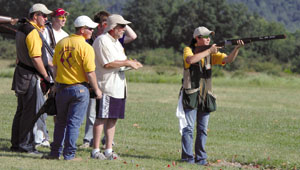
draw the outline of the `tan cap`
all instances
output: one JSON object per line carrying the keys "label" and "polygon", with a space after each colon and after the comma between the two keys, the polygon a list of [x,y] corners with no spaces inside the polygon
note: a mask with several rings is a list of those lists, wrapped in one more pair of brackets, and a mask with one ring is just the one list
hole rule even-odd
{"label": "tan cap", "polygon": [[74,26],[77,27],[83,27],[85,26],[91,28],[96,28],[98,25],[99,24],[94,22],[87,16],[83,15],[78,17],[77,17],[74,22]]}
{"label": "tan cap", "polygon": [[201,26],[202,27],[199,27],[195,29],[193,34],[193,38],[195,38],[200,35],[205,36],[210,35],[214,35],[214,32],[209,30],[205,27]]}
{"label": "tan cap", "polygon": [[29,14],[40,11],[41,12],[45,14],[50,14],[53,12],[49,10],[48,9],[44,4],[38,3],[36,4],[35,4],[30,8],[29,13]]}
{"label": "tan cap", "polygon": [[107,26],[104,31],[105,32],[107,32],[111,30],[117,26],[117,24],[121,24],[126,25],[131,23],[132,22],[125,20],[121,15],[115,14],[113,14],[109,16],[107,20]]}

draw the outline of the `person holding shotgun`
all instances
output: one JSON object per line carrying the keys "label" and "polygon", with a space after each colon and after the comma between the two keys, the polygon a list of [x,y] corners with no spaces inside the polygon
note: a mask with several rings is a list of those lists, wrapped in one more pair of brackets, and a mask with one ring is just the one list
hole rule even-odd
{"label": "person holding shotgun", "polygon": [[[45,81],[49,82],[50,78],[46,69],[48,64],[43,41],[42,42],[43,37],[41,31],[47,20],[47,14],[53,13],[43,4],[39,4],[39,3],[32,6],[29,11],[29,19],[20,25],[16,34],[17,64],[14,74],[12,87],[18,99],[18,104],[12,127],[11,144],[12,142],[11,150],[23,152],[38,153],[35,148],[35,138],[37,135],[35,130],[30,130],[30,132],[24,135],[26,129],[31,126],[31,123],[39,109],[44,104],[44,99],[40,84],[41,78]],[[42,127],[37,127],[36,129]]]}
{"label": "person holding shotgun", "polygon": [[[182,153],[181,158],[183,162],[194,163],[201,165],[208,165],[207,158],[207,154],[205,150],[205,146],[207,137],[207,130],[210,113],[211,112],[216,110],[215,98],[212,92],[211,75],[212,77],[212,66],[217,64],[222,65],[233,62],[237,56],[240,48],[244,45],[243,41],[238,40],[238,44],[228,56],[226,54],[218,52],[219,47],[214,44],[205,50],[201,50],[201,46],[206,46],[210,45],[211,36],[215,33],[209,30],[205,27],[201,26],[194,30],[193,37],[190,46],[184,48],[183,56],[184,62],[184,70],[182,90],[181,94],[185,120],[184,127],[182,127]],[[197,134],[195,144],[195,157],[193,150],[193,133],[195,122],[197,123],[196,128]]]}

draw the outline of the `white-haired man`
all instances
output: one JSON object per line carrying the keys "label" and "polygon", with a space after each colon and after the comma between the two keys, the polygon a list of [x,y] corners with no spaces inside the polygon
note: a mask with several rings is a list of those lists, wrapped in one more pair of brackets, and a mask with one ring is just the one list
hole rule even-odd
{"label": "white-haired man", "polygon": [[[128,60],[125,54],[122,46],[118,39],[122,37],[125,31],[126,25],[131,23],[119,15],[115,14],[108,17],[107,24],[103,34],[97,37],[93,44],[96,56],[96,74],[99,86],[104,96],[96,102],[96,120],[94,124],[94,138],[93,149],[91,155],[92,158],[104,160],[103,159],[113,160],[119,156],[112,152],[112,144],[114,136],[117,119],[124,119],[125,111],[126,89],[126,81],[124,71],[120,71],[122,67],[129,67],[136,69],[143,67],[141,63],[135,60]],[[99,148],[101,135],[104,127],[106,123],[106,145],[105,154],[101,153]]]}

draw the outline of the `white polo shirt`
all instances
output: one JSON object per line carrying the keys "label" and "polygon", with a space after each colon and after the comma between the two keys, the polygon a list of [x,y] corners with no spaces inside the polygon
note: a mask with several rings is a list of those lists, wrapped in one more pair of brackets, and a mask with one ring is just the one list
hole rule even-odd
{"label": "white polo shirt", "polygon": [[115,98],[124,99],[125,95],[126,80],[124,72],[120,72],[120,68],[110,68],[108,69],[104,68],[104,65],[113,62],[117,60],[121,61],[127,59],[126,55],[125,55],[123,47],[119,41],[119,40],[114,39],[109,33],[106,33],[101,35],[96,38],[93,44],[93,46],[95,53],[96,73],[98,84],[100,88],[103,93]]}

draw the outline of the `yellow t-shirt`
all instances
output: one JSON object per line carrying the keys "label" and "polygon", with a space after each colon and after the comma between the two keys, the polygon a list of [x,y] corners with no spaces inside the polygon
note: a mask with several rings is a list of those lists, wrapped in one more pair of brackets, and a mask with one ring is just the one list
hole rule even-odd
{"label": "yellow t-shirt", "polygon": [[[212,65],[217,65],[217,64],[222,65],[226,64],[223,61],[224,58],[228,56],[224,53],[218,52],[217,53],[211,54]],[[184,68],[187,69],[190,67],[190,64],[186,63],[186,58],[190,56],[192,56],[195,54],[191,51],[193,50],[189,47],[185,47],[184,50],[183,54],[184,64]],[[201,63],[203,67],[204,64],[204,59],[205,58],[201,59]]]}
{"label": "yellow t-shirt", "polygon": [[93,48],[85,40],[83,36],[73,34],[63,39],[57,44],[55,48],[55,52],[53,58],[53,65],[57,67],[56,82],[66,84],[73,84],[85,82],[88,82],[88,78],[87,78],[85,73],[95,71],[96,66],[95,65],[95,54]]}
{"label": "yellow t-shirt", "polygon": [[28,53],[31,58],[39,56],[42,56],[42,46],[43,44],[39,34],[38,31],[38,30],[42,29],[35,23],[33,22],[29,22],[37,29],[33,29],[27,36],[26,39],[26,43],[28,51]]}

